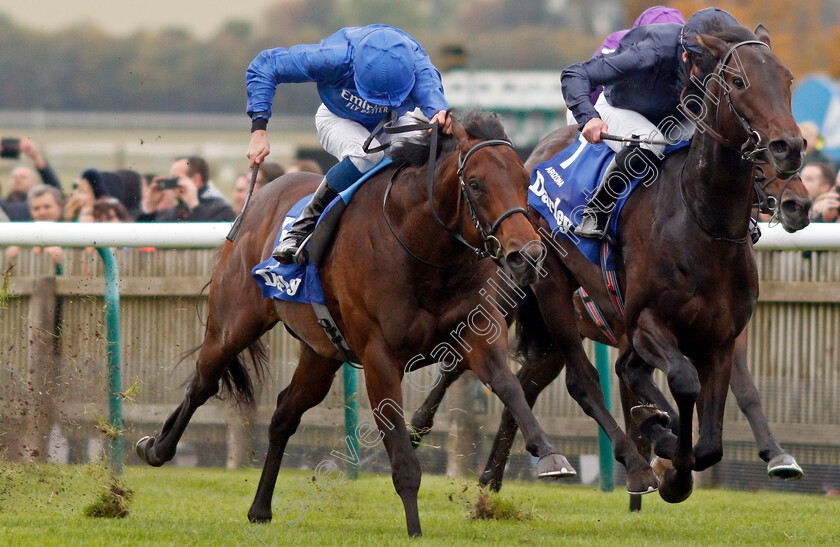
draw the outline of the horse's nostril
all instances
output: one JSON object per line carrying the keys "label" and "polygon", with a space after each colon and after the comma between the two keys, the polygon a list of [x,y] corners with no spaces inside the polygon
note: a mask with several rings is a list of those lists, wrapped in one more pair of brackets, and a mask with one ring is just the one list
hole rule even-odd
{"label": "horse's nostril", "polygon": [[790,149],[790,145],[784,140],[774,140],[769,144],[769,148],[772,154],[778,156],[782,156],[787,155]]}
{"label": "horse's nostril", "polygon": [[507,255],[506,260],[507,264],[514,269],[519,269],[525,265],[525,260],[521,253],[517,251],[518,252],[512,252]]}

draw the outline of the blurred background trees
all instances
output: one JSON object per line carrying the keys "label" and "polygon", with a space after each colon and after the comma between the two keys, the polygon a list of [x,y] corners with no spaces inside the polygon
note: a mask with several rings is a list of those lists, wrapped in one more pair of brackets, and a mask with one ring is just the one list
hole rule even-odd
{"label": "blurred background trees", "polygon": [[[344,26],[381,22],[401,27],[421,41],[434,61],[444,61],[440,52],[454,44],[465,49],[468,69],[537,69],[558,70],[589,55],[608,33],[630,25],[642,10],[661,2],[628,0],[286,0],[265,11],[259,24],[230,20],[210,38],[198,38],[179,28],[117,37],[89,24],[47,34],[23,27],[0,14],[0,109],[210,112],[243,112],[245,103],[244,79],[246,66],[264,48],[316,42]],[[831,54],[840,46],[839,0],[792,1],[786,0],[720,0],[715,4],[728,10],[750,27],[763,22],[771,31],[775,51],[797,76],[816,71],[840,76],[840,55]],[[274,110],[292,114],[313,112],[319,101],[312,85],[280,86]],[[666,3],[688,14],[711,4],[705,1],[679,0]]]}

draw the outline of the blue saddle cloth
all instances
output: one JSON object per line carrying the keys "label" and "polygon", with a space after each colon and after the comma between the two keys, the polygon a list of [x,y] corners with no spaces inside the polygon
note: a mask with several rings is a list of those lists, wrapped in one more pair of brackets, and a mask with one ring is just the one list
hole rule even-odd
{"label": "blue saddle cloth", "polygon": [[[548,221],[553,234],[561,234],[574,243],[588,260],[610,271],[615,270],[615,262],[610,244],[602,246],[599,240],[580,238],[573,233],[580,220],[581,213],[603,177],[615,153],[604,143],[590,144],[580,134],[574,143],[547,161],[537,165],[532,172],[528,196],[528,204],[537,211]],[[618,199],[607,232],[615,237],[621,210],[632,192],[640,182],[638,178],[631,182],[630,189]],[[688,140],[666,147],[666,154],[688,145]]]}
{"label": "blue saddle cloth", "polygon": [[[252,268],[252,275],[262,291],[263,297],[278,299],[293,302],[326,304],[316,264],[311,260],[304,266],[293,264],[280,264],[273,256]],[[390,158],[386,157],[372,169],[366,173],[330,203],[320,217],[315,231],[307,244],[308,248],[319,243],[325,238],[329,239],[344,208],[361,185],[392,162]],[[311,198],[311,194],[299,201],[289,210],[275,239],[274,248],[278,245],[282,238],[298,217]],[[321,243],[322,249],[326,245]]]}

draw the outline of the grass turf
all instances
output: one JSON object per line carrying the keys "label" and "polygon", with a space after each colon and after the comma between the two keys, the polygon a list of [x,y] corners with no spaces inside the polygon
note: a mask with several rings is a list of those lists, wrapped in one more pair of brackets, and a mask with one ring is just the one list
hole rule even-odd
{"label": "grass turf", "polygon": [[[475,480],[424,476],[419,496],[420,516],[425,538],[418,540],[407,539],[402,505],[388,476],[365,475],[356,482],[341,481],[332,488],[311,489],[320,501],[307,500],[305,517],[294,527],[285,522],[303,514],[303,504],[292,504],[284,514],[275,513],[274,521],[257,532],[264,545],[452,545],[620,545],[804,544],[825,545],[840,543],[840,499],[766,492],[748,493],[714,489],[698,490],[683,504],[669,506],[655,494],[645,496],[643,512],[630,515],[627,510],[627,495],[620,490],[605,495],[593,487],[567,486],[557,482],[507,482],[500,498],[519,520],[471,520],[470,514],[479,495]],[[102,474],[84,466],[27,465],[0,463],[0,545],[153,545],[258,546],[262,543],[246,534],[246,516],[259,479],[259,470],[239,470],[127,467],[123,481],[135,491],[129,514],[125,519],[95,519],[83,516],[83,509],[93,501],[105,483]],[[313,473],[282,470],[275,493],[290,489],[275,507],[306,498],[294,488]]]}

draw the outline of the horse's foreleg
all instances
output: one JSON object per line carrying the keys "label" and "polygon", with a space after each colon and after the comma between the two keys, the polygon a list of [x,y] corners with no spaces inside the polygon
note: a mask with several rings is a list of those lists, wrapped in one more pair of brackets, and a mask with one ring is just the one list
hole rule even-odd
{"label": "horse's foreleg", "polygon": [[456,381],[467,370],[459,364],[448,370],[441,369],[440,374],[440,380],[429,393],[427,397],[412,417],[410,434],[411,434],[413,447],[416,448],[421,442],[423,437],[430,432],[433,426],[434,417],[444,396],[450,385]]}
{"label": "horse's foreleg", "polygon": [[[506,342],[502,337],[506,329],[499,328],[498,332],[488,324],[495,343],[488,346],[488,340],[480,338],[473,331],[469,332],[474,338],[468,337],[467,342],[473,350],[466,354],[467,364],[480,380],[494,392],[511,413],[525,438],[527,451],[534,456],[539,458],[537,473],[539,478],[558,478],[574,476],[576,472],[564,456],[557,452],[547,435],[538,423],[525,398],[522,388],[507,365]],[[506,324],[500,317],[493,317],[492,321],[501,326]]]}
{"label": "horse's foreleg", "polygon": [[574,305],[571,279],[558,267],[553,269],[554,274],[541,280],[534,288],[545,325],[549,333],[562,353],[566,364],[566,386],[568,391],[585,413],[596,421],[612,442],[615,459],[624,465],[627,472],[627,489],[630,494],[644,494],[657,491],[658,481],[647,460],[640,455],[632,441],[621,429],[607,408],[599,380],[598,372],[588,359],[583,348],[577,326],[577,319]]}
{"label": "horse's foreleg", "polygon": [[[677,449],[677,432],[679,428],[679,417],[677,412],[652,379],[653,367],[642,359],[632,348],[627,348],[619,357],[616,363],[616,371],[622,381],[633,394],[633,399],[628,399],[628,404],[637,398],[636,405],[624,409],[632,422],[636,423],[642,434],[649,440],[656,455],[662,458],[672,460]],[[638,401],[645,404],[638,406]]]}
{"label": "horse's foreleg", "polygon": [[284,450],[290,437],[295,433],[305,412],[320,403],[328,393],[341,362],[320,356],[309,346],[302,342],[299,363],[289,385],[278,395],[277,404],[269,429],[269,447],[255,497],[247,516],[251,522],[266,522],[272,519],[272,497]]}
{"label": "horse's foreleg", "polygon": [[[499,491],[502,484],[505,469],[518,428],[511,412],[506,407],[503,411],[499,428],[493,442],[488,461],[484,470],[479,479],[479,484],[490,488],[495,491]],[[516,376],[522,388],[527,403],[532,409],[539,394],[558,376],[564,365],[562,358],[558,353],[539,363],[528,363],[521,367]]]}
{"label": "horse's foreleg", "polygon": [[747,363],[747,331],[745,330],[736,340],[733,365],[730,380],[730,387],[742,412],[747,418],[759,449],[759,455],[761,459],[768,463],[768,476],[791,480],[801,479],[803,471],[794,458],[783,449],[777,441],[771,431],[761,405],[759,394],[749,370]]}
{"label": "horse's foreleg", "polygon": [[692,442],[693,411],[700,392],[700,383],[697,371],[679,349],[676,337],[651,311],[646,309],[640,314],[632,337],[634,349],[644,361],[665,371],[671,392],[677,404],[679,415],[679,426],[677,440],[677,449],[673,459],[674,468],[667,471],[660,486],[660,495],[665,501],[676,503],[683,501],[689,496],[693,488],[692,473],[695,464]]}
{"label": "horse's foreleg", "polygon": [[694,470],[699,471],[704,470],[719,462],[723,455],[722,439],[724,410],[729,383],[734,348],[730,345],[722,350],[701,367],[707,371],[702,383],[697,405],[699,433],[698,441],[694,448],[695,460]]}

